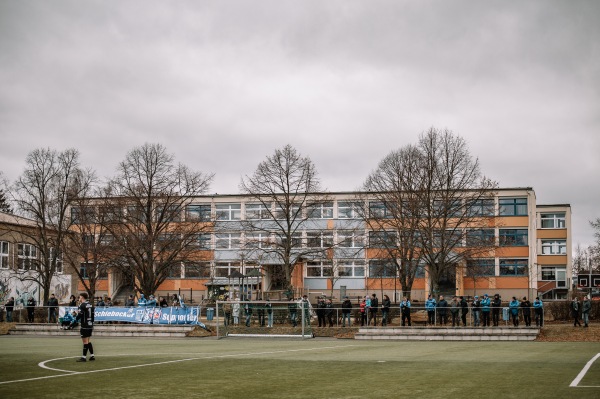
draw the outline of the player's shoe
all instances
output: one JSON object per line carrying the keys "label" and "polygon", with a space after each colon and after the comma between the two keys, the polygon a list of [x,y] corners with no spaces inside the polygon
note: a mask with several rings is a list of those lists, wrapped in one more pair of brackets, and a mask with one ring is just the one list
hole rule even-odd
{"label": "player's shoe", "polygon": [[92,355],[89,360],[90,361],[95,361],[95,357]]}
{"label": "player's shoe", "polygon": [[75,361],[77,362],[86,362],[86,358],[80,357],[80,358]]}

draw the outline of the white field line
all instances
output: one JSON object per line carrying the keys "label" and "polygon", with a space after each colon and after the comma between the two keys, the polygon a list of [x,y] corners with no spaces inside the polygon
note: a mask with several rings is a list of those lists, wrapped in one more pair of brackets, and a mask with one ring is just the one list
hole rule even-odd
{"label": "white field line", "polygon": [[[6,381],[0,381],[0,385],[13,383],[33,381],[69,376],[120,370],[176,363],[197,360],[205,360],[234,357],[251,356],[277,354],[308,351],[315,351],[327,349],[336,349],[353,347],[357,345],[345,345],[341,346],[332,346],[315,348],[297,349],[261,352],[253,352],[233,354],[206,356],[158,362],[137,365],[117,367],[112,368],[86,371],[81,372],[64,370],[52,369],[53,370],[64,372],[65,374],[37,377],[25,379]],[[51,369],[40,365],[56,360],[66,359],[64,358],[58,358],[45,361],[38,364],[42,368]],[[78,356],[71,358],[76,359]]]}
{"label": "white field line", "polygon": [[587,362],[587,363],[581,371],[573,381],[571,382],[570,387],[578,387],[579,382],[582,380],[594,362],[600,357],[600,353],[597,353],[591,360]]}

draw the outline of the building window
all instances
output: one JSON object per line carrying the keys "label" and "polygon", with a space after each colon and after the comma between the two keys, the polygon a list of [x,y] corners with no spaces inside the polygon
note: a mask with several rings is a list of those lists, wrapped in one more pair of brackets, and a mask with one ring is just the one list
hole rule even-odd
{"label": "building window", "polygon": [[241,274],[241,268],[239,262],[217,262],[215,265],[215,277],[229,277],[235,271]]}
{"label": "building window", "polygon": [[495,276],[495,263],[494,259],[472,259],[467,261],[467,275],[475,277],[478,276]]}
{"label": "building window", "polygon": [[547,214],[541,214],[541,228],[547,228],[552,229],[565,228],[566,224],[565,223],[565,213],[549,213]]}
{"label": "building window", "polygon": [[369,277],[374,278],[396,278],[396,266],[392,261],[388,260],[370,260],[369,263]]}
{"label": "building window", "polygon": [[376,231],[369,231],[369,248],[390,248],[396,246],[396,231],[391,231],[380,230]]}
{"label": "building window", "polygon": [[211,218],[211,204],[193,204],[187,206],[185,211],[186,215],[186,220],[189,221],[210,222]]}
{"label": "building window", "polygon": [[285,208],[280,205],[282,204],[276,204],[273,215],[275,219],[280,220],[284,220],[288,219],[288,215],[290,220],[302,220],[302,215],[300,206],[296,204],[292,204],[289,208]]}
{"label": "building window", "polygon": [[333,275],[332,270],[332,261],[310,261],[306,263],[307,277],[330,277]]}
{"label": "building window", "polygon": [[[302,233],[300,232],[294,232],[296,233],[292,233],[290,247],[293,248],[299,248],[303,247],[302,237]],[[280,247],[286,247],[287,243],[287,237],[286,235],[276,236],[276,241]]]}
{"label": "building window", "polygon": [[241,204],[237,203],[238,204],[216,204],[216,219],[219,221],[227,221],[240,220],[241,216]]}
{"label": "building window", "polygon": [[544,281],[556,281],[557,277],[557,271],[559,270],[565,272],[566,272],[566,267],[562,266],[563,267],[549,266],[542,266],[541,271],[541,280]]}
{"label": "building window", "polygon": [[528,229],[499,229],[499,246],[528,246]]}
{"label": "building window", "polygon": [[267,205],[260,203],[255,204],[246,204],[245,207],[246,215],[245,213],[246,220],[261,220],[270,219],[271,217],[270,211]]}
{"label": "building window", "polygon": [[216,246],[215,244],[216,249],[239,249],[240,247],[241,236],[240,233],[219,233],[215,234],[216,240]]}
{"label": "building window", "polygon": [[433,234],[433,244],[435,248],[463,247],[463,234],[462,230],[456,229],[449,229],[444,231],[440,230],[435,230]]}
{"label": "building window", "polygon": [[500,276],[526,276],[528,273],[528,259],[500,259]]}
{"label": "building window", "polygon": [[211,234],[207,233],[201,233],[197,235],[197,244],[199,249],[205,250],[209,250],[212,248],[211,243]]}
{"label": "building window", "polygon": [[18,268],[20,270],[33,270],[37,269],[37,248],[30,244],[18,244],[17,252]]}
{"label": "building window", "polygon": [[566,240],[541,240],[542,248],[542,255],[562,255],[566,254],[567,249]]}
{"label": "building window", "polygon": [[370,218],[377,219],[381,219],[392,218],[393,216],[392,212],[388,208],[383,202],[378,201],[374,201],[369,203],[369,214]]}
{"label": "building window", "polygon": [[181,206],[173,204],[169,205],[159,204],[156,208],[154,214],[154,220],[157,222],[181,222]]}
{"label": "building window", "polygon": [[528,216],[527,205],[527,198],[499,198],[499,212],[500,216]]}
{"label": "building window", "polygon": [[361,260],[339,260],[337,270],[339,277],[365,277],[365,262]]}
{"label": "building window", "polygon": [[360,209],[362,208],[361,204],[357,202],[343,201],[338,201],[338,218],[343,219],[356,219],[361,217]]}
{"label": "building window", "polygon": [[166,278],[171,279],[181,279],[181,277],[182,269],[180,264],[175,264],[177,265],[171,265],[167,267],[165,271],[166,273]]}
{"label": "building window", "polygon": [[308,210],[308,214],[307,217],[313,219],[329,219],[333,218],[333,202],[326,202],[319,204],[311,205]]}
{"label": "building window", "polygon": [[333,232],[317,232],[309,231],[306,232],[307,242],[307,248],[329,248],[333,246]]}
{"label": "building window", "polygon": [[468,213],[469,217],[492,216],[495,214],[495,204],[493,199],[479,199],[469,204]]}
{"label": "building window", "polygon": [[346,230],[339,230],[337,234],[338,243],[339,247],[348,248],[364,248],[364,232],[360,231]]}
{"label": "building window", "polygon": [[9,242],[4,241],[0,241],[0,269],[6,269],[10,268],[9,259]]}
{"label": "building window", "polygon": [[257,249],[259,248],[264,249],[269,248],[270,244],[270,240],[271,234],[266,232],[258,232],[256,233],[247,233],[245,236],[245,248],[250,249]]}
{"label": "building window", "polygon": [[210,278],[211,267],[210,266],[210,262],[186,262],[184,265],[184,274],[185,278]]}
{"label": "building window", "polygon": [[95,219],[95,209],[90,206],[85,207],[71,207],[71,224],[83,224],[92,223]]}
{"label": "building window", "polygon": [[495,243],[495,233],[494,229],[472,229],[466,231],[466,247],[482,247],[493,246]]}

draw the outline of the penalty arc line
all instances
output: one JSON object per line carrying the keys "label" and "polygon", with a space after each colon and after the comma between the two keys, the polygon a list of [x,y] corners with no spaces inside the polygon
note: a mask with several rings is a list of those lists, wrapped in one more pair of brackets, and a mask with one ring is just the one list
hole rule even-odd
{"label": "penalty arc line", "polygon": [[[346,345],[342,346],[333,346],[316,348],[298,349],[276,351],[260,352],[254,352],[234,354],[219,355],[204,357],[199,357],[182,359],[159,362],[136,365],[117,367],[105,369],[84,371],[83,372],[73,371],[60,370],[67,374],[61,374],[48,376],[36,377],[25,379],[6,381],[0,381],[0,385],[13,383],[34,381],[39,380],[57,378],[68,376],[80,375],[103,372],[152,366],[198,360],[206,360],[222,358],[245,356],[253,356],[260,355],[277,354],[293,352],[312,351],[326,349],[336,349],[353,347],[357,345]],[[40,363],[45,363],[54,360],[66,359],[64,358],[53,359]]]}
{"label": "penalty arc line", "polygon": [[584,367],[574,380],[573,380],[569,386],[572,387],[578,387],[579,382],[581,381],[586,374],[589,369],[595,361],[596,360],[600,357],[600,353],[597,353]]}

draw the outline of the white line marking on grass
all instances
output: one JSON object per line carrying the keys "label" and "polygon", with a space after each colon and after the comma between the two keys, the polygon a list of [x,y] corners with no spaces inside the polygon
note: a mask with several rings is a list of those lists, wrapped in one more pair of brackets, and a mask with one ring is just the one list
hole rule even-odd
{"label": "white line marking on grass", "polygon": [[586,374],[589,369],[595,361],[596,360],[600,357],[600,353],[598,353],[587,363],[575,379],[571,382],[570,387],[578,387],[579,382],[581,381]]}
{"label": "white line marking on grass", "polygon": [[[332,346],[315,348],[295,349],[275,351],[257,352],[253,352],[234,354],[218,355],[202,357],[198,357],[174,360],[136,365],[117,367],[105,369],[84,371],[74,371],[51,369],[63,372],[66,374],[37,377],[25,379],[6,381],[0,381],[0,385],[13,383],[33,381],[47,379],[86,374],[137,368],[144,367],[168,364],[197,360],[206,360],[233,357],[262,355],[288,353],[293,352],[311,351],[327,349],[336,349],[353,347],[357,345],[344,345],[342,346]],[[55,360],[66,359],[68,358],[58,358],[56,359],[52,359],[39,363],[38,365]],[[74,359],[78,357],[70,357]],[[48,367],[42,367],[49,369]]]}

